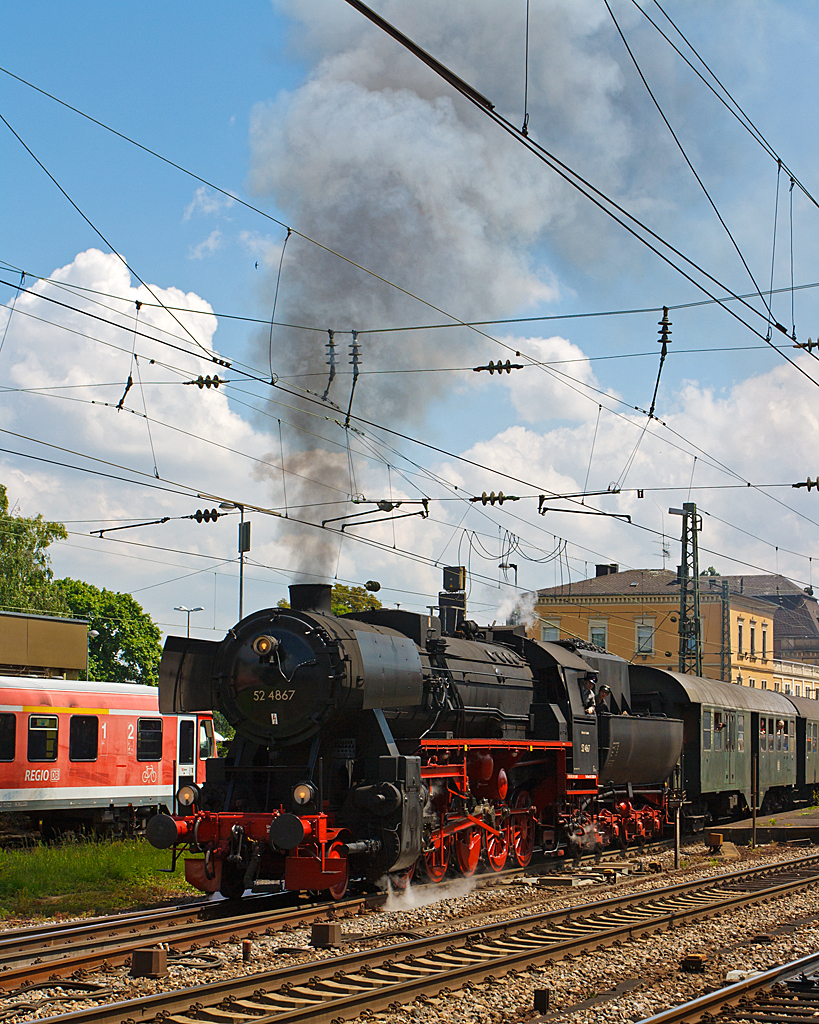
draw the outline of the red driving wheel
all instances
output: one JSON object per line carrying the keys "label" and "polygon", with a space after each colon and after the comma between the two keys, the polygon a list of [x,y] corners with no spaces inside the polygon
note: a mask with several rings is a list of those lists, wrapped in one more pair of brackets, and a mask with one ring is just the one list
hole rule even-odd
{"label": "red driving wheel", "polygon": [[498,834],[484,832],[484,842],[487,864],[492,871],[499,872],[503,869],[507,861],[510,845],[510,833],[508,819],[497,824]]}
{"label": "red driving wheel", "polygon": [[481,847],[481,830],[475,826],[471,826],[458,832],[455,837],[455,849],[457,862],[461,875],[468,877],[474,874],[480,861]]}
{"label": "red driving wheel", "polygon": [[447,874],[453,845],[453,839],[451,835],[447,835],[437,832],[430,839],[430,846],[423,854],[423,865],[426,876],[429,881],[435,883],[440,883]]}
{"label": "red driving wheel", "polygon": [[532,803],[530,794],[525,790],[520,790],[513,801],[513,810],[519,812],[525,811],[525,813],[513,814],[511,821],[511,840],[515,859],[520,866],[525,868],[530,862],[533,856],[535,841],[535,823],[531,808]]}

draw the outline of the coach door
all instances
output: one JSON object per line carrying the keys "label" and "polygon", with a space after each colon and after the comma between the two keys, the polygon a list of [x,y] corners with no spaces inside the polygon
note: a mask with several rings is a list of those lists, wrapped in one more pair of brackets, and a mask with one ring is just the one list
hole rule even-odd
{"label": "coach door", "polygon": [[177,767],[177,789],[183,784],[193,782],[196,776],[195,765],[196,743],[196,717],[179,716],[178,721]]}
{"label": "coach door", "polygon": [[726,744],[726,769],[727,767],[726,779],[730,788],[734,787],[736,780],[736,747],[737,725],[736,720],[737,716],[735,712],[728,712],[727,715],[728,734]]}

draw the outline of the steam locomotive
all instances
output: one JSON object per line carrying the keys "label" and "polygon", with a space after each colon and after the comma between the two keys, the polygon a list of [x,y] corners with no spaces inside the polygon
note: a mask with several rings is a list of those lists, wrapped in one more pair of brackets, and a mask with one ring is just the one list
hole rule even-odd
{"label": "steam locomotive", "polygon": [[[333,616],[328,585],[293,585],[290,607],[260,610],[244,618],[219,642],[168,636],[160,668],[160,708],[165,714],[220,710],[237,731],[226,757],[207,759],[205,785],[185,784],[177,794],[178,814],[159,814],[148,823],[147,837],[155,847],[187,852],[186,877],[196,888],[233,898],[261,883],[279,879],[287,889],[325,891],[341,899],[350,883],[372,883],[387,875],[400,886],[416,871],[436,883],[452,872],[469,877],[481,863],[496,873],[510,862],[526,867],[536,850],[573,855],[661,835],[669,820],[668,781],[679,760],[683,742],[683,721],[666,714],[634,714],[627,663],[594,647],[532,640],[521,627],[480,628],[465,617],[464,571],[458,567],[455,585],[439,596],[441,617],[387,609]],[[601,694],[596,708],[584,704],[584,688]]]}

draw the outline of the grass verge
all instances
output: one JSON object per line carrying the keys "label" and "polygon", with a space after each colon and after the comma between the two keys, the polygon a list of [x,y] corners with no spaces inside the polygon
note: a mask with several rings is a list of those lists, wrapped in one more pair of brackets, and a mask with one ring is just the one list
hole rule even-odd
{"label": "grass verge", "polygon": [[180,860],[174,873],[159,873],[158,869],[171,867],[170,852],[156,850],[143,840],[135,840],[78,841],[52,846],[38,845],[23,849],[0,850],[0,918],[6,920],[16,917],[57,917],[102,914],[141,907],[155,903],[199,894],[184,881],[184,863]]}

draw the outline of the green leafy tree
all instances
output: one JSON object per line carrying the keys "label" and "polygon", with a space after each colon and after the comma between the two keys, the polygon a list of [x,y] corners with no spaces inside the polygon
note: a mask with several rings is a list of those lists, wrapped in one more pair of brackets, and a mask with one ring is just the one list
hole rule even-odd
{"label": "green leafy tree", "polygon": [[29,611],[41,613],[65,613],[67,609],[61,591],[54,583],[50,557],[46,549],[55,540],[68,538],[63,523],[45,521],[40,514],[33,518],[24,517],[15,509],[10,510],[6,486],[0,484],[0,608],[9,611]]}
{"label": "green leafy tree", "polygon": [[[362,587],[350,587],[339,584],[332,586],[331,601],[331,610],[334,615],[341,615],[351,612],[358,612],[382,608],[381,602],[371,593]],[[283,598],[276,603],[278,608],[289,608],[290,604],[287,599]]]}
{"label": "green leafy tree", "polygon": [[331,604],[333,615],[342,615],[349,612],[358,612],[378,609],[382,607],[381,602],[371,593],[362,587],[349,587],[341,584],[337,584],[332,587]]}
{"label": "green leafy tree", "polygon": [[718,577],[720,574],[713,566],[709,566],[706,570],[703,570],[700,574],[700,576]]}
{"label": "green leafy tree", "polygon": [[[160,631],[151,618],[131,595],[98,588],[88,583],[67,578],[54,582],[72,615],[89,620],[89,676],[93,679],[120,682],[133,682],[156,686],[158,682],[158,669],[161,656]],[[94,630],[98,635],[92,636]]]}

